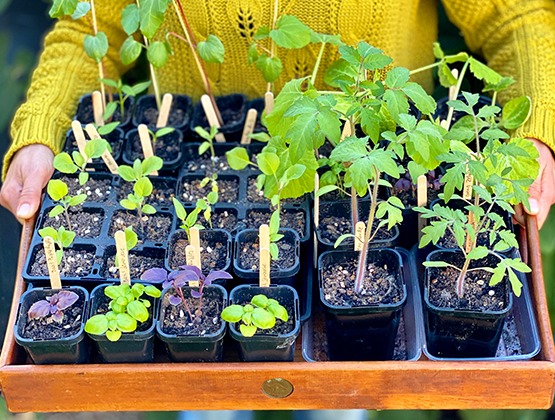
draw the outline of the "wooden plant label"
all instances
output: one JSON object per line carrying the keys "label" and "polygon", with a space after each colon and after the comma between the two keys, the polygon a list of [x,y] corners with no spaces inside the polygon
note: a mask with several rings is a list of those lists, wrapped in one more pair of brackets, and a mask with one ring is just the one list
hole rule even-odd
{"label": "wooden plant label", "polygon": [[446,129],[448,129],[447,122],[447,120],[442,120],[440,123],[441,127],[442,127]]}
{"label": "wooden plant label", "polygon": [[252,108],[248,110],[243,131],[241,139],[241,144],[250,144],[252,139],[248,136],[253,133],[257,118],[258,114],[256,109]]}
{"label": "wooden plant label", "polygon": [[470,173],[467,166],[466,173],[464,178],[463,193],[463,198],[467,200],[471,200],[472,196],[473,176]]}
{"label": "wooden plant label", "polygon": [[[194,246],[192,245],[188,245],[185,250],[186,256],[186,261],[187,265],[194,266],[195,266],[195,257],[196,251]],[[199,287],[199,282],[197,281],[189,281],[189,286],[192,287]]]}
{"label": "wooden plant label", "polygon": [[62,288],[59,270],[57,262],[55,246],[53,238],[46,236],[43,240],[44,249],[50,280],[51,288],[55,290]]}
{"label": "wooden plant label", "polygon": [[351,124],[349,120],[347,120],[343,128],[341,136],[341,141],[348,137],[352,135]]}
{"label": "wooden plant label", "polygon": [[200,269],[201,269],[201,265],[200,248],[201,244],[200,243],[200,238],[199,229],[195,227],[191,227],[193,228],[190,228],[190,241],[195,250],[194,259],[194,265]]}
{"label": "wooden plant label", "polygon": [[356,251],[360,251],[363,249],[363,245],[365,237],[365,223],[361,221],[356,224],[355,231],[354,250]]}
{"label": "wooden plant label", "polygon": [[95,124],[99,127],[104,125],[104,117],[103,119],[104,110],[102,98],[102,94],[98,91],[94,91],[92,94],[92,100],[93,112]]}
{"label": "wooden plant label", "polygon": [[[73,121],[72,122],[72,130],[78,146],[78,150],[85,159],[85,148],[87,141],[85,137],[85,135],[80,122],[76,120],[75,120]],[[92,162],[92,159],[90,159],[86,162],[88,163]]]}
{"label": "wooden plant label", "polygon": [[317,196],[317,193],[319,189],[319,176],[317,172],[315,175],[314,200],[314,223],[315,227],[319,227],[319,196]]}
{"label": "wooden plant label", "polygon": [[[417,205],[420,207],[425,207],[427,204],[427,180],[426,175],[420,175],[417,180]],[[422,230],[427,224],[427,219],[423,218],[419,212],[418,217],[418,230],[419,234],[418,235],[420,240],[423,234]]]}
{"label": "wooden plant label", "polygon": [[265,97],[265,109],[266,115],[267,115],[272,112],[274,105],[274,94],[271,92],[266,92]]}
{"label": "wooden plant label", "polygon": [[[211,100],[208,95],[204,94],[201,98],[201,103],[204,110],[210,127],[215,126],[219,129],[221,128],[217,115]],[[220,132],[214,137],[217,142],[226,142],[225,136]]]}
{"label": "wooden plant label", "polygon": [[[144,159],[151,158],[154,154],[150,134],[146,125],[141,123],[138,127],[138,131],[142,148],[143,150]],[[154,176],[158,176],[158,171],[153,171],[152,174]]]}
{"label": "wooden plant label", "polygon": [[[454,85],[449,87],[449,91],[448,96],[449,100],[455,100],[456,89],[456,85]],[[455,79],[458,79],[458,75],[459,73],[457,69],[452,69],[451,72]]]}
{"label": "wooden plant label", "polygon": [[156,126],[158,128],[166,127],[168,122],[169,115],[173,100],[173,95],[168,93],[163,96],[160,110],[157,121]]}
{"label": "wooden plant label", "polygon": [[[118,172],[118,165],[111,154],[107,149],[101,157],[111,173],[117,176]],[[101,137],[94,126],[91,124],[89,124],[84,128],[91,139],[100,139]]]}
{"label": "wooden plant label", "polygon": [[125,232],[120,230],[116,232],[114,236],[116,243],[116,250],[118,258],[119,267],[120,279],[121,284],[131,285],[130,271],[129,264],[128,253],[125,235]]}
{"label": "wooden plant label", "polygon": [[259,229],[260,262],[259,277],[259,283],[260,287],[270,287],[270,273],[271,255],[269,250],[270,246],[270,242],[269,227],[267,224],[262,224]]}

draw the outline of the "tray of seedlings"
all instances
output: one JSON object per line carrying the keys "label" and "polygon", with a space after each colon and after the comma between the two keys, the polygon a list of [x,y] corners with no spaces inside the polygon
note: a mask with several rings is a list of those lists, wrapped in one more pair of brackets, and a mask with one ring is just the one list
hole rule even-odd
{"label": "tray of seedlings", "polygon": [[[546,302],[536,217],[527,216],[525,228],[512,226],[513,205],[529,203],[527,190],[538,172],[537,152],[531,141],[507,134],[526,122],[532,105],[528,97],[515,98],[502,107],[496,105],[497,94],[513,82],[465,53],[448,56],[435,44],[436,65],[450,97],[437,103],[409,75],[422,71],[390,66],[392,59],[364,42],[348,47],[336,36],[316,33],[289,14],[278,17],[273,31],[261,31],[256,37],[272,47],[295,48],[315,43],[320,58],[326,48],[338,48],[341,58],[323,78],[335,91],[322,91],[314,87],[320,59],[309,78],[289,80],[274,100],[273,92],[250,102],[242,94],[213,98],[205,63],[222,63],[224,48],[213,34],[197,44],[179,0],[170,3],[183,25],[168,35],[167,43],[152,42],[157,27],[138,23],[151,15],[130,4],[121,18],[129,37],[121,51],[123,64],[129,64],[147,47],[152,73],[148,82],[132,86],[104,78],[102,41],[85,49],[99,64],[101,90],[83,98],[66,139],[65,153],[58,154],[40,211],[24,224],[8,330],[0,358],[0,386],[12,412],[225,409],[320,409],[343,408],[390,409],[549,408],[553,399],[555,352]],[[164,65],[171,43],[185,41],[192,46],[207,94],[196,104],[187,96],[161,94],[154,69]],[[254,43],[248,53],[270,88],[282,70]],[[491,98],[459,91],[467,73],[482,81]],[[88,3],[80,3],[71,17],[82,20],[89,12]],[[450,71],[453,62],[462,65],[460,74]],[[137,97],[150,86],[154,94]]]}

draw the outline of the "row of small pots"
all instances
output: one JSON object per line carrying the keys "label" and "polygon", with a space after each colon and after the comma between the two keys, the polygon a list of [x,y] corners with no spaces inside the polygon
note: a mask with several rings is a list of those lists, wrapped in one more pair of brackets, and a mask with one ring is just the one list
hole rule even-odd
{"label": "row of small pots", "polygon": [[[24,347],[35,364],[87,364],[91,358],[89,338],[93,342],[100,361],[108,363],[146,363],[154,361],[154,342],[156,336],[164,343],[170,360],[177,362],[221,362],[223,358],[224,339],[227,329],[227,322],[220,319],[221,312],[228,304],[228,293],[222,286],[216,285],[206,286],[202,294],[205,301],[216,299],[219,310],[213,321],[218,326],[213,333],[197,335],[185,335],[167,332],[167,310],[171,305],[168,300],[169,294],[174,291],[173,287],[165,288],[160,299],[151,298],[150,318],[133,333],[123,333],[118,341],[111,341],[104,335],[87,334],[84,330],[87,319],[98,313],[98,309],[106,300],[104,289],[111,284],[102,284],[93,289],[90,295],[85,288],[78,286],[70,286],[63,289],[77,293],[82,310],[77,317],[79,327],[77,333],[55,339],[33,339],[24,331],[29,320],[27,313],[32,304],[59,291],[48,288],[33,288],[23,294],[20,301],[19,315],[14,330],[16,342]],[[275,334],[267,334],[261,329],[253,337],[246,337],[241,334],[235,324],[229,324],[229,333],[238,343],[241,361],[292,361],[295,349],[295,340],[300,331],[299,300],[297,292],[292,287],[274,285],[268,288],[246,285],[241,285],[231,291],[229,298],[230,304],[244,304],[254,296],[262,293],[292,310],[290,317],[292,322],[288,332]],[[184,296],[190,296],[190,292],[193,288],[183,287]],[[181,302],[177,307],[186,316]]]}

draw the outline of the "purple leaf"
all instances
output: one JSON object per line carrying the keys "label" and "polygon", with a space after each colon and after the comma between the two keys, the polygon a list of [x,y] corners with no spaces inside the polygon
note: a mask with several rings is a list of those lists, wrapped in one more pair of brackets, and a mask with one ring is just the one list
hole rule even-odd
{"label": "purple leaf", "polygon": [[191,296],[195,298],[200,298],[203,294],[200,292],[193,290],[191,290]]}
{"label": "purple leaf", "polygon": [[177,277],[179,278],[188,281],[199,281],[205,277],[200,277],[197,272],[190,270],[185,270]]}
{"label": "purple leaf", "polygon": [[224,271],[214,271],[209,273],[204,282],[205,285],[209,285],[214,281],[220,279],[230,279],[234,278],[228,273]]}
{"label": "purple leaf", "polygon": [[54,314],[55,313],[59,310],[55,304],[54,306],[51,302],[50,304],[49,311],[50,314]]}
{"label": "purple leaf", "polygon": [[145,281],[153,283],[159,283],[165,281],[167,278],[167,272],[165,269],[161,268],[151,268],[143,273],[140,278]]}
{"label": "purple leaf", "polygon": [[174,280],[174,279],[182,272],[178,270],[174,270],[170,272],[168,276],[168,279],[170,282]]}
{"label": "purple leaf", "polygon": [[58,297],[56,306],[59,310],[63,310],[70,307],[71,306],[79,299],[79,296],[75,293],[67,290],[63,290],[58,293],[57,292]]}
{"label": "purple leaf", "polygon": [[172,295],[170,295],[168,300],[171,305],[176,306],[181,302],[181,299],[179,297]]}
{"label": "purple leaf", "polygon": [[435,179],[435,170],[431,170],[427,172],[428,179],[431,181]]}
{"label": "purple leaf", "polygon": [[198,267],[194,266],[186,265],[185,266],[181,266],[180,268],[187,271],[192,271],[197,274],[198,278],[195,280],[193,281],[197,281],[200,279],[204,279],[204,277],[201,271]]}
{"label": "purple leaf", "polygon": [[394,187],[398,189],[400,191],[409,191],[411,187],[411,182],[405,178],[401,178],[395,183]]}
{"label": "purple leaf", "polygon": [[51,306],[49,302],[45,300],[40,300],[42,301],[35,302],[30,308],[28,312],[28,315],[29,319],[33,319],[42,318],[46,316],[50,313],[50,306]]}
{"label": "purple leaf", "polygon": [[166,280],[165,282],[164,280],[163,286],[162,284],[163,289],[167,288],[173,285],[173,282],[171,281]]}
{"label": "purple leaf", "polygon": [[52,319],[57,322],[59,323],[62,322],[63,318],[63,314],[62,312],[58,310],[52,315]]}
{"label": "purple leaf", "polygon": [[[185,274],[185,272],[180,272],[178,276],[174,279],[172,285],[173,283],[174,287],[182,287],[187,285],[190,280],[189,280]],[[196,281],[196,279],[193,279],[193,281]]]}

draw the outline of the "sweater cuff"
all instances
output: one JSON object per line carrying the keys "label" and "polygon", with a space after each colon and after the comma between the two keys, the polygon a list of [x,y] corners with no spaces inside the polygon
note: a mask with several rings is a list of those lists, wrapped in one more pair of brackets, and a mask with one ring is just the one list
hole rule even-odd
{"label": "sweater cuff", "polygon": [[522,126],[514,130],[512,134],[513,137],[522,138],[534,138],[539,140],[551,148],[555,153],[555,111],[551,109],[544,109],[536,107],[533,107],[529,120]]}

